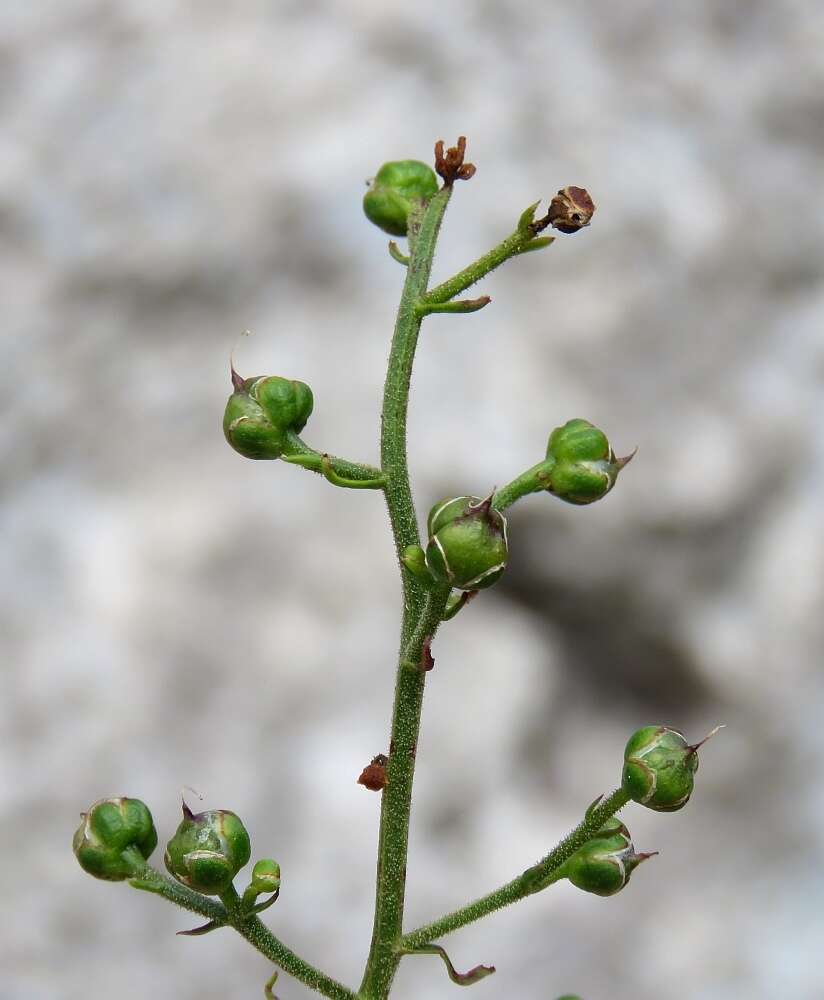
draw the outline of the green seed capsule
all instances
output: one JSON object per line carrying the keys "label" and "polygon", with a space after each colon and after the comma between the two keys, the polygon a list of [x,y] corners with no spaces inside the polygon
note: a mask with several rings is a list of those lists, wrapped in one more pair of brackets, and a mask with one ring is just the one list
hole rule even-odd
{"label": "green seed capsule", "polygon": [[438,182],[434,172],[427,164],[414,160],[388,162],[380,168],[363,200],[363,209],[368,219],[385,232],[394,236],[406,236],[408,229],[408,218],[413,202],[426,202],[438,191]]}
{"label": "green seed capsule", "polygon": [[576,418],[553,430],[549,438],[547,449],[547,459],[553,459],[554,463],[547,475],[547,490],[566,502],[578,505],[585,505],[601,499],[612,489],[620,471],[631,459],[632,455],[617,459],[604,433],[584,419]]}
{"label": "green seed capsule", "polygon": [[164,859],[167,868],[172,875],[185,885],[207,895],[219,895],[227,889],[238,872],[250,859],[250,842],[248,834],[239,817],[232,812],[224,810],[208,811],[194,815],[184,802],[183,807],[184,818],[167,846]]}
{"label": "green seed capsule", "polygon": [[656,811],[672,812],[682,808],[690,798],[694,785],[694,776],[699,764],[697,750],[701,744],[689,745],[683,735],[676,730],[661,726],[647,726],[636,731],[626,745],[624,756],[625,760],[622,777],[622,787],[633,800]]}
{"label": "green seed capsule", "polygon": [[287,431],[298,433],[303,429],[313,409],[313,396],[309,386],[302,382],[274,376],[268,376],[243,379],[232,370],[232,379],[235,390],[228,400],[223,419],[224,434],[229,444],[244,457],[255,459],[276,459],[283,453]]}
{"label": "green seed capsule", "polygon": [[121,797],[99,800],[82,817],[82,821],[73,838],[73,850],[82,868],[94,877],[106,880],[119,881],[134,877],[136,861],[148,859],[157,844],[157,835],[149,809],[141,800]]}
{"label": "green seed capsule", "polygon": [[595,837],[583,845],[564,865],[561,871],[572,884],[581,889],[604,897],[614,895],[628,883],[631,873],[650,854],[636,854],[627,829],[619,820],[613,819],[605,824]]}
{"label": "green seed capsule", "polygon": [[484,500],[475,497],[465,496],[442,501],[431,509],[428,521],[429,540],[425,555],[426,566],[435,578],[458,589],[468,591],[488,588],[499,579],[505,568],[508,555],[506,520],[501,513],[491,508],[491,497]]}

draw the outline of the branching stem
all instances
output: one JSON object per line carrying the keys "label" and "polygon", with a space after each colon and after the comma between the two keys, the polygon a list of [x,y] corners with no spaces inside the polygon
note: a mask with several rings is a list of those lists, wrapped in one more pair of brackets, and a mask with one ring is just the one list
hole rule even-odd
{"label": "branching stem", "polygon": [[309,446],[292,430],[286,433],[286,442],[288,450],[281,455],[281,460],[321,474],[335,485],[351,488],[382,489],[385,482],[380,470],[364,464],[356,463],[324,453],[317,452]]}
{"label": "branching stem", "polygon": [[446,303],[514,256],[547,246],[552,242],[552,238],[542,238],[536,239],[530,230],[519,228],[489,252],[449,279],[428,292],[424,301],[428,304]]}
{"label": "branching stem", "polygon": [[298,956],[275,936],[255,915],[251,914],[242,907],[240,898],[232,886],[221,898],[221,903],[196,893],[147,865],[130,881],[134,887],[155,893],[178,905],[208,917],[218,925],[229,925],[250,942],[255,948],[289,974],[332,1000],[354,1000],[355,994],[349,989],[320,971]]}
{"label": "branching stem", "polygon": [[622,789],[618,789],[589,812],[586,818],[547,855],[538,863],[504,885],[475,901],[431,923],[406,934],[402,939],[402,947],[410,949],[416,949],[486,916],[499,909],[522,899],[536,891],[536,885],[543,887],[550,883],[554,873],[617,812],[629,801],[629,796]]}

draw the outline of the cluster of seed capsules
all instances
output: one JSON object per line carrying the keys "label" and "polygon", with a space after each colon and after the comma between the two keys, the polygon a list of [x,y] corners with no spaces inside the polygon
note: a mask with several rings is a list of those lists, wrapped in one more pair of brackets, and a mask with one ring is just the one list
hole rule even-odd
{"label": "cluster of seed capsules", "polygon": [[[410,545],[401,556],[408,570],[423,580],[433,580],[463,591],[473,591],[488,588],[500,579],[506,567],[508,556],[507,519],[495,506],[496,496],[492,494],[484,499],[472,496],[447,498],[434,505],[428,516],[426,550]],[[524,481],[523,492],[548,492],[570,504],[585,505],[601,499],[613,488],[620,470],[629,459],[617,459],[604,433],[587,421],[579,418],[571,420],[551,433],[544,460],[519,478]]]}
{"label": "cluster of seed capsules", "polygon": [[[195,814],[184,804],[182,821],[163,854],[168,872],[183,885],[202,894],[221,896],[231,890],[234,879],[251,858],[250,838],[239,816],[228,810],[210,810]],[[144,877],[149,869],[146,863],[159,842],[150,809],[139,799],[119,797],[100,800],[84,813],[73,840],[73,850],[82,868],[94,877],[112,882]],[[663,726],[647,726],[634,733],[625,748],[622,787],[628,798],[656,811],[672,812],[684,806],[692,793],[700,744],[689,745],[681,733]],[[565,877],[578,888],[606,897],[614,894],[626,885],[632,872],[649,854],[636,854],[626,826],[613,816],[534,891]],[[275,900],[280,888],[280,867],[269,858],[257,861],[241,901],[247,909],[255,913]],[[259,895],[272,893],[274,897],[262,904],[254,904]]]}
{"label": "cluster of seed capsules", "polygon": [[[494,496],[485,499],[466,495],[444,499],[433,507],[428,518],[428,541],[425,551],[413,545],[402,556],[407,568],[426,582],[446,583],[463,592],[484,589],[495,583],[504,571],[508,554],[506,518],[496,507]],[[225,409],[223,428],[228,444],[244,457],[257,460],[282,458],[291,462],[305,447],[298,437],[313,411],[313,395],[307,383],[278,376],[241,377],[232,369],[233,392]],[[544,459],[520,479],[529,479],[519,493],[546,491],[571,504],[586,505],[603,498],[613,487],[620,471],[630,458],[617,458],[605,434],[584,419],[576,418],[555,429],[550,435]],[[410,217],[438,192],[438,178],[430,166],[418,160],[386,162],[372,179],[363,200],[363,210],[370,221],[391,236],[408,236]],[[588,225],[596,206],[582,188],[566,188],[553,197],[547,217],[538,226],[550,225],[562,232],[574,232]]]}
{"label": "cluster of seed capsules", "polygon": [[[496,509],[494,495],[484,498],[466,495],[444,499],[433,506],[428,517],[426,549],[411,545],[403,554],[403,561],[409,571],[428,582],[436,581],[466,592],[488,588],[501,577],[508,559],[507,522],[503,513]],[[313,395],[307,384],[273,375],[243,379],[233,373],[235,389],[227,404],[223,423],[226,441],[242,456],[257,460],[286,458],[313,410]],[[570,504],[587,505],[604,497],[611,490],[628,458],[617,458],[605,434],[585,419],[576,418],[551,431],[544,459],[521,477],[526,483],[521,492],[547,492]]]}
{"label": "cluster of seed capsules", "polygon": [[[249,861],[251,854],[250,838],[241,820],[234,812],[218,809],[194,814],[184,802],[182,820],[166,847],[164,861],[168,871],[181,885],[207,896],[221,896],[230,891],[236,876]],[[74,835],[73,848],[79,864],[89,875],[108,881],[121,881],[144,878],[151,871],[146,863],[159,842],[151,811],[140,799],[116,797],[96,802],[81,818],[81,823]],[[280,887],[280,867],[276,861],[265,857],[254,864],[250,882],[243,895],[240,905],[248,912],[258,912],[276,900]],[[257,896],[273,893],[272,898],[261,904],[256,903]]]}

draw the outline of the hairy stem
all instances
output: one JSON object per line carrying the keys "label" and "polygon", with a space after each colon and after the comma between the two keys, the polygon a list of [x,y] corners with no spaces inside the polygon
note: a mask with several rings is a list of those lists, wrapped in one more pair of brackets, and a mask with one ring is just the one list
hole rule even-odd
{"label": "hairy stem", "polygon": [[314,967],[298,956],[279,940],[262,922],[258,917],[244,912],[239,898],[233,886],[221,898],[230,915],[230,921],[235,930],[258,950],[287,973],[332,1000],[354,1000],[355,996],[354,992]]}
{"label": "hairy stem", "polygon": [[227,923],[228,913],[223,905],[190,889],[142,862],[136,866],[134,877],[128,882],[132,887],[159,895],[178,906],[206,917],[218,924]]}
{"label": "hairy stem", "polygon": [[316,451],[309,446],[293,431],[287,431],[286,436],[286,443],[289,450],[281,456],[281,460],[293,464],[299,465],[312,471],[324,474],[324,459],[339,478],[356,481],[373,481],[381,479],[381,471],[371,466],[353,462],[330,455],[325,455]]}
{"label": "hairy stem", "polygon": [[259,918],[244,911],[239,898],[233,886],[221,896],[221,903],[196,893],[147,865],[130,882],[134,887],[155,893],[178,905],[209,918],[218,926],[231,926],[265,956],[295,978],[333,1000],[354,1000],[355,994],[349,989],[323,973],[298,956],[266,928]]}
{"label": "hairy stem", "polygon": [[494,494],[491,507],[499,511],[503,511],[522,497],[546,487],[542,482],[548,483],[550,474],[555,464],[554,458],[547,458],[524,472]]}
{"label": "hairy stem", "polygon": [[519,228],[486,254],[451,278],[429,291],[425,298],[425,304],[438,304],[448,302],[512,257],[522,253],[548,245],[552,242],[551,238],[535,239],[534,233],[527,228]]}
{"label": "hairy stem", "polygon": [[511,881],[477,900],[431,923],[406,934],[402,939],[402,947],[410,949],[418,948],[488,915],[497,910],[520,900],[536,891],[536,885],[546,886],[558,869],[588,840],[592,838],[607,820],[627,804],[629,797],[622,789],[618,789],[587,813],[587,817],[544,858]]}
{"label": "hairy stem", "polygon": [[394,332],[385,385],[382,415],[381,463],[388,511],[402,579],[404,606],[387,770],[387,785],[382,794],[373,936],[359,995],[370,1000],[385,1000],[400,958],[398,946],[402,931],[410,807],[421,709],[426,673],[420,667],[424,644],[441,622],[449,591],[445,587],[429,591],[404,567],[400,556],[406,547],[420,542],[408,471],[406,435],[409,392],[414,357],[422,318],[417,309],[428,285],[437,237],[451,192],[447,186],[433,197],[422,214],[410,216],[410,256]]}

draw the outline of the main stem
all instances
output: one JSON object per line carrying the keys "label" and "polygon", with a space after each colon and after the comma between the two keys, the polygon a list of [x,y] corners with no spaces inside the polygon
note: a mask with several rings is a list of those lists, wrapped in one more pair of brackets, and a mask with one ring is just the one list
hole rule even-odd
{"label": "main stem", "polygon": [[410,808],[422,702],[426,673],[420,666],[424,644],[441,622],[449,588],[427,589],[405,569],[399,558],[407,546],[419,543],[419,533],[411,491],[407,461],[407,414],[411,375],[421,322],[417,307],[427,290],[438,233],[452,190],[446,187],[433,196],[423,212],[411,214],[409,231],[410,257],[393,337],[384,392],[382,415],[381,468],[386,479],[385,494],[402,579],[404,606],[387,769],[387,784],[382,794],[377,870],[375,911],[372,942],[359,994],[363,1000],[386,1000],[400,957],[398,946],[402,932]]}

